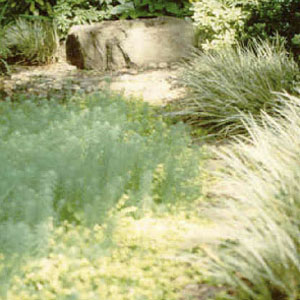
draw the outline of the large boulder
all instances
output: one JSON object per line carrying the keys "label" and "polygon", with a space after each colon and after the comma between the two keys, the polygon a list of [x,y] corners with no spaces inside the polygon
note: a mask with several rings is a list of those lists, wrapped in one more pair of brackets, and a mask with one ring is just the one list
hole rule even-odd
{"label": "large boulder", "polygon": [[67,61],[81,69],[116,70],[133,67],[144,67],[153,64],[158,64],[164,62],[170,63],[175,62],[188,55],[195,42],[193,25],[188,21],[181,19],[170,17],[157,17],[159,18],[129,20],[107,21],[91,25],[84,25],[74,26],[71,28],[66,41]]}

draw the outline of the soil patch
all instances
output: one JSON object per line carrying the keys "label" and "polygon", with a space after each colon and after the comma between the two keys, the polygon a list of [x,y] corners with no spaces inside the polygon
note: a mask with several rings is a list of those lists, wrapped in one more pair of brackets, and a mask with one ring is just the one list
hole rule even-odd
{"label": "soil patch", "polygon": [[138,97],[151,104],[156,105],[163,105],[171,101],[184,97],[185,92],[185,88],[177,83],[177,79],[182,70],[179,64],[169,64],[165,63],[157,65],[155,64],[146,69],[124,69],[117,72],[110,72],[90,71],[80,70],[66,62],[62,54],[58,62],[47,66],[12,66],[12,70],[10,75],[0,79],[0,95],[7,97],[12,97],[16,93],[23,93],[29,96],[34,95],[48,99],[52,97],[66,97],[78,93],[88,93],[107,88],[122,93],[128,97]]}

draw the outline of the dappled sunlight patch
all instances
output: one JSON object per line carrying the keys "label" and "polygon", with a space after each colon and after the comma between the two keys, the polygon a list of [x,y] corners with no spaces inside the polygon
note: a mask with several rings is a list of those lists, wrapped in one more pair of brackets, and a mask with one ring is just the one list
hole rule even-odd
{"label": "dappled sunlight patch", "polygon": [[[186,285],[199,283],[202,279],[198,265],[194,265],[182,259],[182,244],[188,231],[197,223],[196,213],[187,211],[177,215],[166,213],[160,216],[150,213],[137,220],[130,216],[131,212],[127,209],[119,211],[118,218],[111,237],[112,247],[106,247],[105,242],[109,224],[100,226],[96,225],[91,229],[66,223],[56,229],[50,242],[48,255],[43,258],[29,260],[22,268],[22,272],[13,278],[8,294],[8,300],[71,299],[129,299],[179,299]],[[203,226],[199,220],[197,226]]]}

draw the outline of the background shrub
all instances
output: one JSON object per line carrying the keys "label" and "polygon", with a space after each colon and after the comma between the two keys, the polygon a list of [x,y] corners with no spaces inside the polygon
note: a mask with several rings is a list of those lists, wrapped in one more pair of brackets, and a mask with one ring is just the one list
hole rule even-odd
{"label": "background shrub", "polygon": [[19,18],[17,21],[6,26],[4,38],[7,46],[11,51],[13,56],[16,60],[31,64],[44,64],[53,61],[58,47],[58,38],[55,27],[50,20],[36,19]]}
{"label": "background shrub", "polygon": [[112,17],[110,12],[113,7],[112,2],[107,0],[98,2],[100,1],[72,0],[57,0],[53,8],[53,14],[51,15],[55,21],[58,29],[62,36],[65,36],[71,26],[100,21]]}
{"label": "background shrub", "polygon": [[8,72],[8,66],[6,62],[6,59],[10,52],[5,39],[4,19],[4,16],[7,6],[8,5],[4,5],[0,11],[0,54],[0,75]]}
{"label": "background shrub", "polygon": [[187,0],[166,1],[160,0],[100,0],[53,0],[49,1],[37,0],[24,0],[20,1],[12,0],[0,0],[0,5],[6,5],[7,9],[5,15],[5,22],[8,23],[22,15],[26,15],[45,16],[54,19],[63,37],[72,25],[76,25],[100,21],[104,19],[124,19],[128,18],[149,17],[164,15],[183,17],[190,14],[190,2]]}
{"label": "background shrub", "polygon": [[300,165],[299,149],[300,129],[300,97],[283,94],[280,99],[286,106],[284,110],[279,106],[278,111],[279,119],[265,113],[263,117],[263,127],[259,126],[251,117],[247,119],[250,138],[240,140],[231,147],[219,152],[219,157],[224,161],[224,167],[218,179],[222,182],[216,188],[217,194],[226,199],[221,207],[212,214],[214,221],[220,222],[224,238],[217,247],[207,252],[209,257],[208,270],[213,279],[219,284],[223,284],[231,288],[230,299],[247,299],[260,300],[287,299],[298,300],[300,295],[300,287],[299,283],[300,273],[300,225],[299,221],[300,209],[299,185]]}
{"label": "background shrub", "polygon": [[218,50],[223,48],[226,46],[235,45],[237,42],[236,35],[243,29],[247,14],[242,9],[241,5],[237,5],[237,1],[229,0],[201,0],[199,1],[194,1],[192,8],[194,23],[197,29],[198,43],[198,47],[203,50]]}
{"label": "background shrub", "polygon": [[10,53],[9,49],[6,45],[4,37],[4,32],[2,31],[0,31],[0,75],[3,74],[7,73],[9,70],[8,63],[7,65],[6,59],[7,57]]}
{"label": "background shrub", "polygon": [[45,1],[41,0],[0,0],[0,8],[2,5],[2,7],[6,6],[5,21],[5,23],[8,23],[19,17],[21,15],[50,16],[52,13],[52,8],[53,6],[56,2],[56,0],[49,0]]}
{"label": "background shrub", "polygon": [[[121,13],[121,18],[128,17],[132,18],[145,17],[151,17],[155,16],[168,15],[180,17],[183,17],[190,14],[190,5],[189,1],[185,0],[177,0],[173,1],[169,0],[137,0],[133,1],[131,0],[126,2],[123,4],[116,5],[116,12],[124,6],[124,5],[128,5],[128,9],[125,9],[123,13]],[[125,2],[123,1],[119,1],[119,3]]]}
{"label": "background shrub", "polygon": [[257,121],[262,110],[266,111],[273,115],[277,99],[274,95],[274,91],[279,91],[286,90],[291,92],[299,74],[299,69],[294,61],[288,57],[287,53],[281,44],[273,45],[267,42],[258,43],[254,42],[250,48],[244,48],[240,46],[236,49],[232,48],[226,48],[221,51],[208,53],[199,53],[195,55],[195,59],[187,64],[185,73],[182,80],[189,90],[189,94],[178,103],[182,107],[181,114],[185,120],[197,127],[204,127],[212,134],[223,136],[237,134],[244,131],[243,120],[244,114],[252,114]]}
{"label": "background shrub", "polygon": [[188,0],[178,0],[174,1],[156,0],[111,0],[97,1],[91,0],[87,1],[81,0],[66,0],[68,1],[61,0],[57,0],[57,2],[53,9],[54,10],[53,17],[56,20],[58,27],[64,35],[72,25],[76,25],[81,24],[99,21],[106,19],[126,19],[130,18],[132,19],[142,17],[151,17],[165,15],[169,15],[179,17],[183,17],[190,14],[190,4]]}
{"label": "background shrub", "polygon": [[289,0],[285,1],[279,0],[260,0],[256,1],[250,0],[198,0],[193,2],[192,9],[194,22],[198,30],[199,41],[199,45],[203,50],[215,49],[219,49],[227,45],[233,45],[239,42],[247,43],[253,39],[276,39],[277,34],[287,41],[288,50],[292,51],[297,59],[300,52],[300,45],[299,36],[300,32],[299,25],[300,21],[299,4],[299,0]]}
{"label": "background shrub", "polygon": [[17,103],[0,102],[0,160],[1,164],[0,181],[0,204],[2,208],[0,215],[0,253],[22,253],[26,250],[33,250],[45,243],[49,223],[60,224],[65,220],[84,225],[89,225],[104,222],[107,212],[122,198],[127,198],[126,205],[134,205],[138,208],[150,208],[154,205],[164,206],[177,201],[188,201],[200,195],[194,181],[198,173],[198,162],[199,156],[189,145],[189,138],[183,126],[175,126],[168,128],[165,123],[151,116],[151,111],[147,105],[129,103],[106,94],[96,94],[88,99],[81,99],[81,104],[60,105],[55,101],[36,103],[30,100]]}
{"label": "background shrub", "polygon": [[5,38],[5,34],[4,30],[1,30],[0,33],[0,59],[6,59],[10,52],[9,48],[8,48],[6,39]]}
{"label": "background shrub", "polygon": [[300,25],[300,15],[299,0],[287,0],[283,1],[279,0],[261,0],[256,4],[250,2],[246,2],[243,9],[249,13],[249,16],[241,33],[241,37],[242,41],[247,41],[252,38],[275,38],[276,34],[278,34],[286,39],[288,48],[294,53],[295,57],[300,64],[300,43],[299,37],[300,31],[299,23]]}

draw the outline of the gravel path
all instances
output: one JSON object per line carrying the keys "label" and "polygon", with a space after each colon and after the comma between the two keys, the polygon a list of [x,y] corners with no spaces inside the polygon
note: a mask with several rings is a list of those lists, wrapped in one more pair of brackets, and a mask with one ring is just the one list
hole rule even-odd
{"label": "gravel path", "polygon": [[182,98],[186,90],[175,81],[182,69],[177,65],[173,65],[163,64],[150,66],[145,70],[127,69],[112,73],[106,73],[95,71],[78,70],[76,67],[69,64],[62,58],[60,62],[45,66],[13,66],[11,74],[2,79],[0,76],[0,96],[11,97],[18,92],[28,95],[34,95],[48,99],[54,96],[59,97],[66,97],[77,92],[90,93],[100,89],[109,88],[114,91],[121,92],[128,96],[141,97],[147,102],[154,105],[163,105],[170,101]]}

